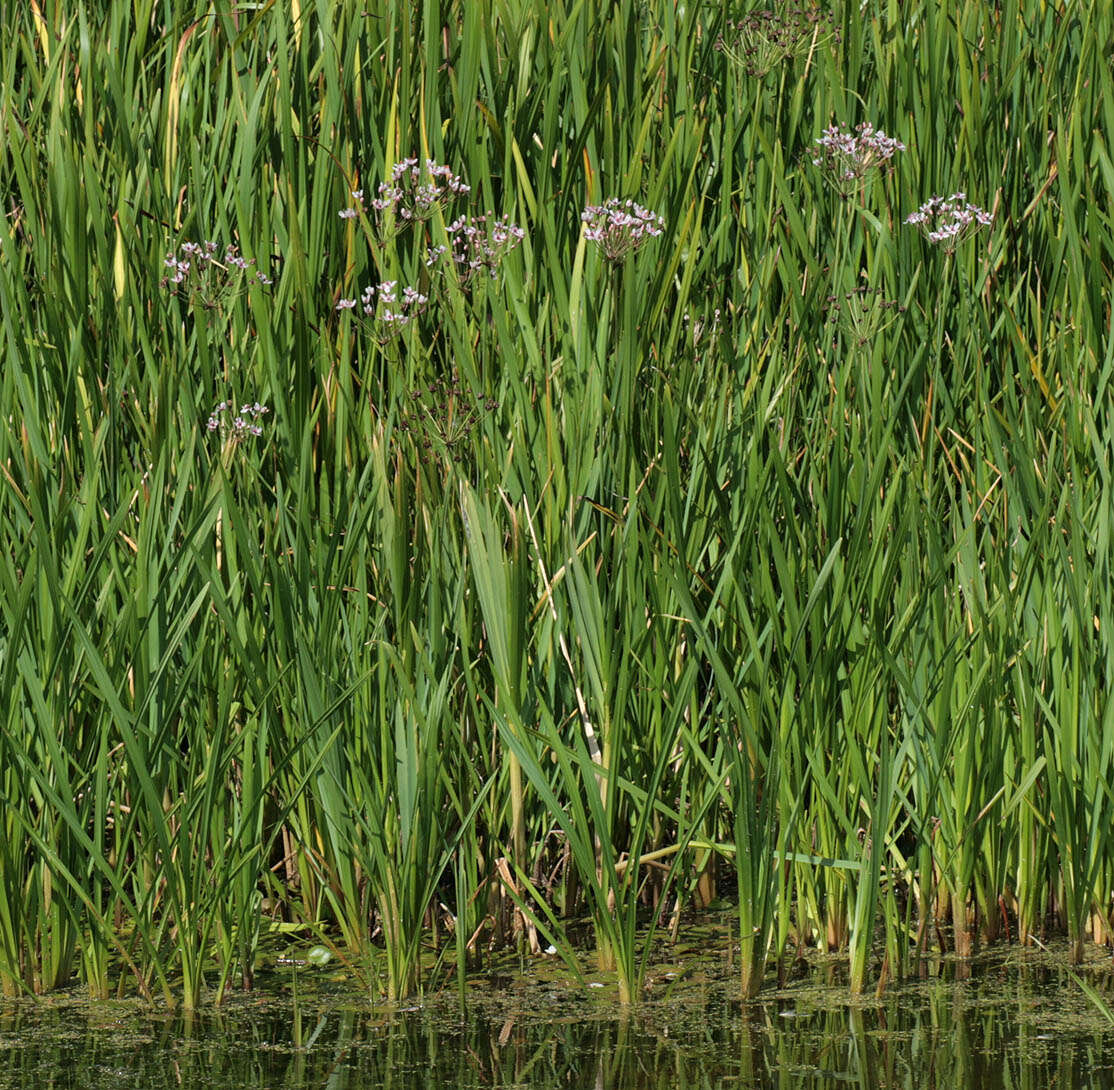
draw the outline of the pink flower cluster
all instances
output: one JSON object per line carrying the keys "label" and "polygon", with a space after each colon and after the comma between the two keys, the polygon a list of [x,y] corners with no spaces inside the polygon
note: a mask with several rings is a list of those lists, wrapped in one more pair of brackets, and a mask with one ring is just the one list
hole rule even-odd
{"label": "pink flower cluster", "polygon": [[907,150],[903,143],[865,122],[852,131],[829,126],[815,142],[820,147],[813,153],[812,164],[820,168],[827,181],[842,195],[849,196],[869,174],[882,168],[897,152]]}
{"label": "pink flower cluster", "polygon": [[597,244],[608,261],[617,262],[638,249],[650,238],[660,236],[664,230],[665,222],[662,216],[643,207],[629,199],[621,203],[617,198],[610,198],[601,206],[587,206],[582,213],[581,220],[585,225],[584,238]]}
{"label": "pink flower cluster", "polygon": [[928,241],[939,245],[947,253],[953,253],[960,243],[992,222],[993,216],[978,206],[967,201],[965,192],[957,192],[948,197],[933,196],[916,211],[906,218],[905,223],[919,227]]}
{"label": "pink flower cluster", "polygon": [[397,281],[384,281],[377,286],[367,285],[359,298],[341,298],[334,308],[338,311],[354,311],[358,321],[371,332],[380,343],[385,344],[401,333],[428,302],[428,297],[409,285],[403,289],[399,298]]}
{"label": "pink flower cluster", "polygon": [[503,258],[520,243],[525,236],[524,229],[510,222],[506,215],[496,219],[485,214],[477,217],[461,216],[446,227],[451,247],[440,245],[428,249],[425,264],[432,268],[449,250],[461,283],[465,284],[481,271],[486,269],[493,279]]}
{"label": "pink flower cluster", "polygon": [[207,430],[211,432],[220,431],[222,438],[231,438],[235,441],[251,436],[262,436],[262,428],[258,421],[269,412],[268,407],[257,402],[240,408],[238,413],[229,419],[228,414],[232,413],[233,403],[222,401],[214,407],[207,423]]}
{"label": "pink flower cluster", "polygon": [[187,241],[180,245],[177,254],[172,250],[166,254],[163,264],[168,271],[160,281],[160,286],[183,295],[192,303],[200,303],[210,309],[219,309],[222,303],[243,291],[248,283],[254,281],[264,286],[271,286],[272,278],[257,270],[252,278],[246,278],[255,262],[242,257],[237,246],[229,244],[222,254],[216,242],[209,240],[200,243]]}
{"label": "pink flower cluster", "polygon": [[[399,230],[412,223],[428,220],[438,208],[446,205],[456,198],[470,192],[470,187],[448,167],[427,159],[422,167],[417,158],[407,158],[392,166],[389,180],[378,185],[378,196],[369,202],[369,206],[377,215],[381,224],[389,220]],[[340,219],[356,218],[364,209],[363,190],[352,190],[351,195],[354,204],[339,212]]]}
{"label": "pink flower cluster", "polygon": [[[416,158],[406,158],[392,167],[389,179],[378,187],[379,196],[365,205],[362,189],[350,192],[355,205],[340,212],[341,219],[354,219],[369,210],[378,217],[378,227],[397,232],[410,224],[417,225],[422,240],[426,241],[425,267],[432,270],[443,258],[453,263],[459,283],[464,285],[484,269],[494,278],[502,259],[522,241],[526,233],[505,215],[497,218],[491,213],[478,216],[461,215],[446,226],[447,244],[429,245],[428,230],[421,225],[450,202],[471,192],[471,188],[448,167],[426,160],[423,167]],[[431,300],[416,285],[400,289],[394,280],[365,288],[359,298],[340,298],[335,305],[336,312],[352,311],[356,322],[382,345],[386,345],[411,324]]]}

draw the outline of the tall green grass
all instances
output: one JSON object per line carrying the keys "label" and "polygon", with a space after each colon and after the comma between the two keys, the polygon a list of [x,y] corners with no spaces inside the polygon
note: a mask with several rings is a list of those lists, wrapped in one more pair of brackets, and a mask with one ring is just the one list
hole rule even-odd
{"label": "tall green grass", "polygon": [[[1111,316],[1114,18],[1104,3],[852,3],[834,12],[841,32],[757,78],[715,48],[738,9],[726,4],[459,2],[222,6],[115,2],[102,9],[38,0],[0,20],[0,344],[0,692],[0,987],[7,996],[81,983],[97,996],[133,989],[193,1006],[252,981],[282,935],[325,942],[376,991],[397,999],[480,962],[491,947],[554,945],[579,972],[580,920],[624,1001],[633,1001],[678,912],[705,899],[710,854],[739,913],[743,994],[751,997],[790,951],[825,947],[846,953],[852,991],[899,976],[933,945],[970,957],[981,944],[1064,933],[1074,962],[1114,930],[1114,732],[1111,728]],[[337,214],[409,155],[451,165],[472,192],[422,225],[389,234]],[[868,121],[905,142],[893,169],[847,200],[825,186],[808,153],[822,129]],[[201,238],[234,245],[272,277],[207,308],[161,286],[166,252]],[[458,214],[507,214],[526,234],[492,278],[439,277],[423,260]],[[611,196],[634,199],[665,216],[666,232],[614,267],[583,237],[580,210]],[[334,305],[387,278],[420,288],[431,300],[399,340],[380,346]],[[929,196],[959,190],[994,213],[994,224],[947,256],[902,221]],[[865,338],[829,304],[861,286],[901,305]],[[258,438],[207,429],[220,401],[268,405]]]}

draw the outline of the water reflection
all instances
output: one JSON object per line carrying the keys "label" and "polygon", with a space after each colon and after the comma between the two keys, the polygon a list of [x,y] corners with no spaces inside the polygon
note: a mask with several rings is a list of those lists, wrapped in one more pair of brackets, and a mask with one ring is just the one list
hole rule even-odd
{"label": "water reflection", "polygon": [[466,1013],[451,1002],[435,1001],[422,1009],[386,1015],[352,999],[318,997],[294,1014],[287,999],[245,999],[189,1022],[170,1016],[157,1017],[125,1004],[19,1004],[0,1008],[0,1088],[83,1087],[89,1090],[291,1088],[422,1090],[449,1087],[559,1087],[566,1090],[789,1087],[799,1090],[978,1087],[982,1090],[1044,1090],[1048,1087],[1114,1088],[1114,1035],[1065,1012],[1068,993],[1037,993],[1016,981],[991,987],[959,983],[909,987],[880,1005],[851,1007],[807,985],[747,1012],[715,989],[649,1005],[626,1019],[579,994],[470,1002]]}

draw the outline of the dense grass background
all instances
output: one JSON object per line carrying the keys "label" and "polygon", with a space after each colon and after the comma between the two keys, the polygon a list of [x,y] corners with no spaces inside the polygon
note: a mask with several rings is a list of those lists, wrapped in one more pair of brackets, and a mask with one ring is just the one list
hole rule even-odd
{"label": "dense grass background", "polygon": [[[31,1],[0,23],[0,306],[2,314],[0,469],[0,983],[6,995],[83,981],[95,996],[133,988],[193,1003],[251,978],[275,931],[329,944],[392,998],[416,990],[443,964],[476,965],[493,943],[553,942],[568,959],[582,919],[628,1000],[660,942],[641,930],[709,897],[717,858],[723,890],[738,884],[744,991],[759,988],[769,959],[812,944],[849,952],[851,988],[901,974],[921,951],[1067,932],[1073,960],[1114,929],[1114,797],[1111,348],[1113,15],[1105,2],[873,2],[834,9],[840,33],[755,79],[714,48],[735,7],[663,0],[243,4]],[[451,165],[473,189],[453,212],[508,214],[527,234],[493,281],[433,283],[421,259],[450,217],[387,239],[337,213],[409,155]],[[189,238],[235,244],[274,279],[207,309],[160,287],[165,254]],[[823,128],[868,121],[908,147],[853,201],[826,188],[806,153]],[[581,208],[609,196],[632,197],[666,217],[666,233],[614,269],[582,238]],[[432,303],[397,343],[381,347],[333,309],[338,299],[387,277],[430,290]],[[994,213],[994,223],[948,258],[901,221],[928,197],[957,190]],[[827,301],[862,284],[906,306],[885,329],[860,339],[838,322]],[[232,443],[205,425],[221,400],[269,405],[262,437]]]}

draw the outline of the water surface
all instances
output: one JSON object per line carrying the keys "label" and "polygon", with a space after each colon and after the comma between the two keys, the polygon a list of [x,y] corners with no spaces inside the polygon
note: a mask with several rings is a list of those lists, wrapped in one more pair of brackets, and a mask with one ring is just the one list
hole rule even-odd
{"label": "water surface", "polygon": [[584,990],[559,975],[482,979],[470,984],[465,1003],[451,990],[400,1010],[372,1004],[341,981],[303,978],[296,1009],[287,978],[276,973],[264,990],[188,1018],[125,1001],[93,1004],[67,996],[0,1006],[0,1088],[79,1087],[88,1090],[186,1090],[288,1088],[438,1090],[447,1087],[561,1088],[565,1090],[790,1087],[802,1090],[977,1087],[983,1090],[1114,1087],[1114,1032],[1099,1020],[1067,976],[1051,969],[1029,968],[1007,960],[985,964],[966,981],[941,968],[936,978],[895,985],[882,1000],[850,1004],[843,986],[827,986],[825,970],[816,970],[746,1010],[733,998],[730,978],[662,969],[654,978],[648,1003],[624,1016],[606,988]]}

